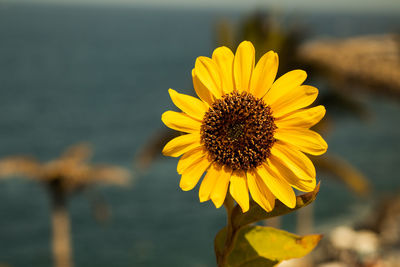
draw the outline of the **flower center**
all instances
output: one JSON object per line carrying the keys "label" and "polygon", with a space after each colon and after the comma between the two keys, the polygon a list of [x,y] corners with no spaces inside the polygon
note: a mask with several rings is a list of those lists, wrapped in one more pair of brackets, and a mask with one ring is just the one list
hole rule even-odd
{"label": "flower center", "polygon": [[242,93],[234,92],[226,95],[214,102],[204,116],[201,131],[201,139],[213,160],[223,165],[227,165],[234,170],[246,170],[257,167],[261,164],[269,157],[271,148],[275,141],[274,132],[276,128],[270,107],[264,103],[262,99],[258,99],[249,93],[244,92]]}

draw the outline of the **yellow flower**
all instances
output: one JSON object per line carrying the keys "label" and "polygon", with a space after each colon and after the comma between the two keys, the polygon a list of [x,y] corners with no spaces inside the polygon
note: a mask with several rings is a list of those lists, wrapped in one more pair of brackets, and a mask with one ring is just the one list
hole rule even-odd
{"label": "yellow flower", "polygon": [[173,103],[183,112],[166,111],[162,116],[162,120],[167,127],[186,133],[167,143],[163,150],[164,155],[175,157],[181,156],[177,166],[177,172],[182,175],[180,182],[181,189],[186,191],[194,188],[202,176],[206,172],[199,189],[199,196],[201,203],[211,199],[217,208],[223,204],[228,188],[232,196],[245,213],[249,208],[249,191],[254,201],[267,211],[273,210],[276,198],[292,209],[297,204],[293,188],[306,192],[312,191],[316,185],[316,172],[313,164],[305,154],[320,155],[326,152],[327,145],[320,135],[309,128],[319,122],[325,114],[325,108],[321,106],[305,108],[314,102],[319,92],[314,86],[302,85],[307,76],[306,71],[294,70],[285,74],[274,82],[278,67],[278,55],[272,51],[263,55],[255,67],[255,51],[251,42],[245,41],[238,46],[235,56],[228,47],[220,47],[214,50],[211,58],[198,56],[192,74],[194,88],[200,99],[178,93],[170,88],[169,93]]}

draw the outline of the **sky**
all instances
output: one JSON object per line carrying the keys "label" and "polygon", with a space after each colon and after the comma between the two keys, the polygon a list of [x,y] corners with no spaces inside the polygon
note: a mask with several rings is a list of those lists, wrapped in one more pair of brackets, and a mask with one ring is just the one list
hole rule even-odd
{"label": "sky", "polygon": [[400,0],[315,0],[0,0],[0,2],[37,3],[68,4],[103,5],[121,5],[142,6],[155,7],[178,8],[216,8],[231,9],[250,10],[259,7],[275,8],[289,10],[307,10],[314,11],[318,10],[323,11],[341,11],[364,12],[383,12],[400,13]]}

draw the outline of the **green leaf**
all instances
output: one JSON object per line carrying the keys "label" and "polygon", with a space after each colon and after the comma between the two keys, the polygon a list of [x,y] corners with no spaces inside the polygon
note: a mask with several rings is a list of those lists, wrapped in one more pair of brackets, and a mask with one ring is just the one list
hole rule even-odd
{"label": "green leaf", "polygon": [[300,236],[281,230],[269,227],[257,226],[248,226],[241,229],[237,234],[233,244],[233,248],[228,256],[227,267],[262,266],[274,266],[283,260],[302,257],[311,252],[321,239],[322,235],[312,235]]}
{"label": "green leaf", "polygon": [[244,263],[239,266],[242,267],[267,267],[278,266],[276,265],[280,263],[279,261],[273,261],[263,258],[257,258]]}
{"label": "green leaf", "polygon": [[315,200],[320,188],[320,182],[313,191],[296,197],[296,206],[292,209],[288,207],[278,200],[276,200],[275,204],[275,208],[271,212],[267,212],[262,208],[258,204],[252,200],[250,202],[250,206],[249,210],[244,214],[241,209],[237,204],[232,213],[232,222],[234,230],[239,228],[252,223],[274,217],[284,215],[308,205]]}

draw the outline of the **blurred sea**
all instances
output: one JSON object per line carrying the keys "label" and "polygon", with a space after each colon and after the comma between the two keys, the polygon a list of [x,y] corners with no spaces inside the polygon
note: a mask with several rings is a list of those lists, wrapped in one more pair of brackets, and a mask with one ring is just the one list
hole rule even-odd
{"label": "blurred sea", "polygon": [[[44,161],[58,156],[65,147],[80,141],[91,141],[95,148],[94,162],[109,162],[132,168],[135,155],[156,131],[163,128],[160,118],[163,111],[173,108],[167,91],[169,87],[191,94],[191,71],[196,57],[201,55],[210,56],[215,46],[215,24],[222,16],[236,23],[248,14],[237,12],[197,11],[181,11],[108,7],[13,5],[0,3],[0,157],[18,154],[31,154]],[[105,224],[99,224],[93,219],[90,201],[91,195],[86,193],[72,198],[69,206],[72,222],[74,258],[77,266],[214,266],[213,239],[216,233],[225,224],[224,209],[216,210],[211,203],[198,203],[197,191],[183,192],[178,188],[179,177],[176,172],[176,159],[159,159],[147,172],[136,172],[133,186],[128,188],[100,187],[93,190],[101,194],[112,210],[111,220]],[[342,156],[364,172],[370,179],[378,193],[394,192],[400,188],[400,181],[398,173],[400,144],[399,103],[391,99],[359,94],[359,100],[372,110],[374,116],[370,121],[362,122],[350,117],[336,117],[333,131],[326,137],[330,147],[329,151]],[[0,262],[15,266],[51,266],[49,204],[45,189],[36,183],[21,179],[0,180]],[[304,14],[284,14],[282,23],[287,25],[299,21],[309,29],[309,38],[325,36],[348,36],[371,33],[392,32],[399,29],[400,17],[396,15]],[[322,181],[322,188],[314,207],[317,227],[335,224],[361,215],[360,210],[371,198],[361,199],[354,196],[339,182],[319,176]],[[283,221],[286,229],[293,230],[295,216],[290,216]]]}

